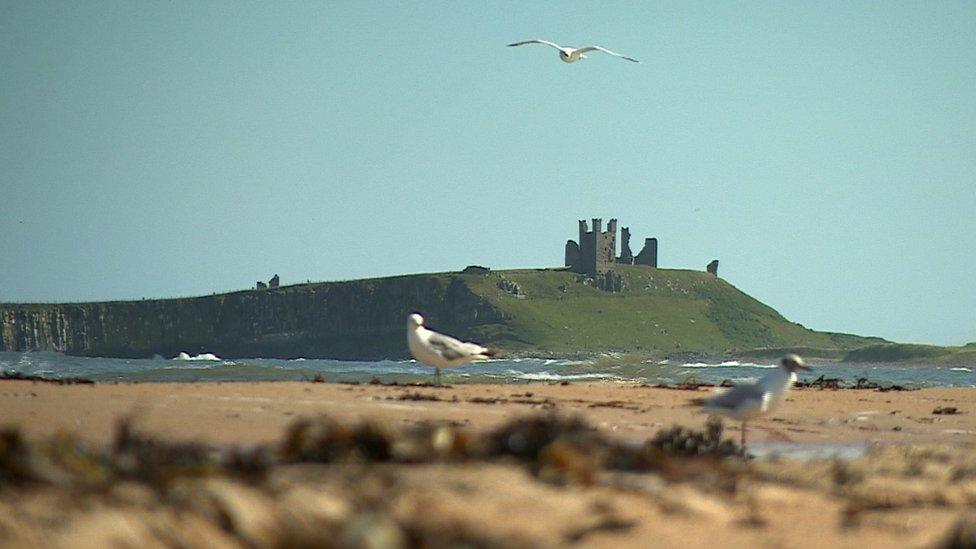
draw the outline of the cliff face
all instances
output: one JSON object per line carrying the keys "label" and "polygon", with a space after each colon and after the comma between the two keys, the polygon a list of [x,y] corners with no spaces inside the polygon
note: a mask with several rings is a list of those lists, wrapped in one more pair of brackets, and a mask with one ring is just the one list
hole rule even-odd
{"label": "cliff face", "polygon": [[416,310],[423,311],[432,326],[449,326],[459,336],[468,337],[475,326],[501,321],[501,313],[480,297],[470,291],[459,275],[423,275],[406,277],[291,286],[272,290],[248,291],[195,298],[74,304],[0,304],[0,351],[48,350],[87,356],[126,357],[174,356],[182,351],[190,353],[211,352],[223,357],[316,357],[346,359],[404,358],[408,354],[404,343],[406,315]]}

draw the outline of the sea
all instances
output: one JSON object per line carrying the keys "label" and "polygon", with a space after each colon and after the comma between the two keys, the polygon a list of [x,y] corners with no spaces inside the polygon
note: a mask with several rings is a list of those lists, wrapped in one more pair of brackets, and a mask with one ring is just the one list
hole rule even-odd
{"label": "sea", "polygon": [[[210,354],[134,359],[79,357],[50,352],[0,352],[0,373],[17,373],[53,379],[82,378],[100,382],[219,382],[246,381],[299,381],[408,383],[430,381],[434,370],[413,360],[347,361],[320,359],[226,359]],[[450,384],[473,383],[502,383],[611,381],[670,385],[688,383],[720,384],[724,381],[735,383],[755,380],[774,367],[774,363],[730,361],[719,363],[643,360],[612,354],[605,354],[584,360],[539,359],[527,358],[492,360],[443,370],[443,381]],[[842,386],[855,386],[859,381],[884,387],[898,386],[908,389],[931,387],[976,387],[976,365],[958,366],[824,362],[810,361],[813,372],[800,374],[800,380],[812,381],[820,377],[839,379]]]}

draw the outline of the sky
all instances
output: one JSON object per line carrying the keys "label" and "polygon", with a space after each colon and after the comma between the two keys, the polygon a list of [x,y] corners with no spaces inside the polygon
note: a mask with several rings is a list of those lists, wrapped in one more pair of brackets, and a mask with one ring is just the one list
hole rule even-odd
{"label": "sky", "polygon": [[[804,326],[912,342],[959,345],[976,339],[976,2],[364,2],[65,2],[0,0],[0,301],[67,301],[189,296],[248,288],[278,272],[283,284],[457,270],[474,263],[497,269],[561,266],[566,239],[577,237],[577,219],[614,218],[631,229],[634,254],[646,237],[658,237],[660,267],[698,269],[719,258],[719,276]],[[506,49],[507,43],[535,38],[576,46],[597,44],[640,60],[640,65],[596,53],[574,65],[560,62],[556,51],[540,44]]]}

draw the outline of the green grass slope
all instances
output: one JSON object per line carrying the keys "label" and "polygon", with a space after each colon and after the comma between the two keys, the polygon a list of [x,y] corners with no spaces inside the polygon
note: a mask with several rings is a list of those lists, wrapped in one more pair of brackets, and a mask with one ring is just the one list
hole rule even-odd
{"label": "green grass slope", "polygon": [[959,347],[943,347],[930,345],[889,343],[876,344],[851,350],[845,354],[843,358],[845,362],[904,362],[951,365],[971,365],[976,363],[976,342]]}
{"label": "green grass slope", "polygon": [[[657,355],[684,353],[722,354],[777,353],[784,349],[801,349],[814,356],[841,357],[846,350],[884,341],[880,339],[812,331],[787,320],[774,310],[742,292],[720,278],[698,271],[655,269],[639,266],[618,266],[615,270],[623,279],[623,290],[615,293],[604,291],[577,274],[562,270],[527,270],[497,271],[484,275],[461,275],[469,289],[499,311],[504,321],[474,327],[474,336],[502,348],[558,354],[593,353],[612,351]],[[519,292],[511,291],[516,284]]]}

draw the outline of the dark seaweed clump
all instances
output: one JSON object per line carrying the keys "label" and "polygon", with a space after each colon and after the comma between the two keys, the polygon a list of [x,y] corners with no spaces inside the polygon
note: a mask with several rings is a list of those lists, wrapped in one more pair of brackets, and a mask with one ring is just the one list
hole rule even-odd
{"label": "dark seaweed clump", "polygon": [[283,441],[276,452],[280,463],[350,463],[384,462],[417,463],[443,460],[460,461],[480,454],[474,447],[475,442],[469,434],[450,425],[438,423],[420,423],[396,433],[376,423],[364,422],[350,427],[326,416],[299,419],[288,428]]}
{"label": "dark seaweed clump", "polygon": [[117,423],[114,441],[110,449],[94,448],[72,436],[58,435],[46,440],[30,440],[14,427],[0,431],[0,489],[9,486],[26,486],[40,484],[79,488],[106,487],[118,482],[135,481],[158,491],[165,491],[175,480],[220,475],[230,476],[247,481],[261,480],[274,463],[269,447],[236,447],[221,449],[198,443],[171,442],[141,433],[134,428],[132,420],[126,418]]}
{"label": "dark seaweed clump", "polygon": [[344,461],[386,461],[391,457],[392,436],[375,423],[365,423],[350,428],[329,417],[299,419],[289,427],[278,452],[279,459],[284,463],[308,462],[329,463]]}
{"label": "dark seaweed clump", "polygon": [[517,419],[505,424],[488,435],[488,455],[513,457],[528,462],[531,472],[542,479],[561,483],[571,481],[590,483],[594,481],[600,470],[647,471],[671,471],[675,469],[674,461],[688,461],[693,458],[728,458],[742,455],[739,446],[731,439],[722,439],[723,430],[720,420],[710,419],[704,431],[675,427],[661,431],[653,438],[642,444],[627,443],[607,437],[580,418],[566,418],[554,414]]}
{"label": "dark seaweed clump", "polygon": [[939,406],[934,409],[932,413],[936,415],[955,415],[960,413],[958,409],[959,408],[946,406],[946,407]]}
{"label": "dark seaweed clump", "polygon": [[684,456],[699,456],[706,455],[723,457],[739,455],[741,451],[740,447],[731,439],[722,439],[724,429],[720,420],[716,418],[709,418],[704,431],[698,431],[680,426],[675,426],[669,429],[659,431],[647,444],[651,447],[671,455]]}
{"label": "dark seaweed clump", "polygon": [[938,547],[945,549],[971,549],[976,547],[976,520],[972,517],[959,519],[951,529],[946,537],[939,543]]}
{"label": "dark seaweed clump", "polygon": [[202,477],[225,474],[253,481],[262,479],[274,463],[272,449],[262,446],[219,449],[204,444],[188,442],[171,442],[141,433],[135,427],[132,419],[126,417],[117,423],[111,455],[107,456],[111,474],[116,479],[135,480],[160,489],[166,488],[173,480],[190,477]]}
{"label": "dark seaweed clump", "polygon": [[827,389],[838,390],[842,388],[842,380],[839,378],[826,378],[823,374],[816,379],[811,381],[797,380],[793,386],[797,388],[817,388],[821,390]]}
{"label": "dark seaweed clump", "polygon": [[30,375],[15,371],[4,371],[0,373],[0,380],[30,381],[35,382],[50,383],[60,385],[73,385],[77,384],[92,385],[96,382],[86,378],[77,377],[59,378],[48,378],[36,375]]}
{"label": "dark seaweed clump", "polygon": [[0,485],[9,484],[19,485],[35,481],[37,477],[34,471],[29,445],[20,431],[12,428],[7,428],[0,431]]}
{"label": "dark seaweed clump", "polygon": [[536,460],[545,447],[557,441],[577,447],[593,447],[607,444],[603,436],[583,420],[575,417],[567,418],[555,414],[534,416],[517,419],[503,425],[488,435],[488,454],[495,456],[510,456],[526,460]]}

